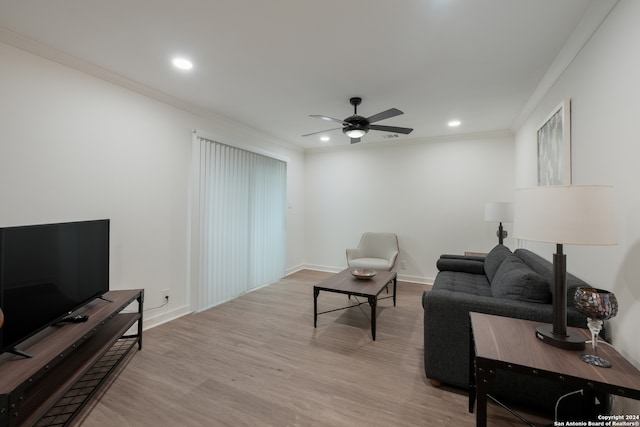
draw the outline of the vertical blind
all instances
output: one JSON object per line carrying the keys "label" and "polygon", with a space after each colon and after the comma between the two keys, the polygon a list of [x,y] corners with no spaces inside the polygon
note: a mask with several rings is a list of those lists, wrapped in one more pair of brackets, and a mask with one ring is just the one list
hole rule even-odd
{"label": "vertical blind", "polygon": [[200,225],[200,277],[198,309],[204,309],[228,300],[248,291],[280,279],[284,275],[286,259],[286,162],[220,143],[198,136],[200,155]]}

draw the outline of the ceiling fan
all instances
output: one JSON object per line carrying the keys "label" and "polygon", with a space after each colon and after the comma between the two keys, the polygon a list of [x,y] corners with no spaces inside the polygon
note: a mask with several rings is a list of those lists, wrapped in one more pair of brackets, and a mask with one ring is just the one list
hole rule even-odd
{"label": "ceiling fan", "polygon": [[382,131],[394,133],[408,134],[412,132],[412,128],[379,125],[371,124],[382,120],[400,115],[405,113],[395,108],[392,108],[366,118],[357,114],[357,108],[363,100],[359,97],[352,97],[349,101],[354,107],[354,114],[346,119],[342,120],[337,119],[321,115],[311,115],[309,116],[321,119],[342,124],[342,128],[335,128],[317,132],[301,135],[304,137],[334,130],[341,129],[343,133],[350,137],[352,144],[360,142],[362,137],[370,130]]}

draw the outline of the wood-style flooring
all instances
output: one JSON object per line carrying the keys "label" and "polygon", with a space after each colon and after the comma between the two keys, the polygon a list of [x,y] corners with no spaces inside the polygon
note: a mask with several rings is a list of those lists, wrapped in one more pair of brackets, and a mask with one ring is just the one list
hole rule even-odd
{"label": "wood-style flooring", "polygon": [[[475,414],[468,413],[467,395],[464,391],[432,386],[425,377],[423,363],[423,311],[420,300],[425,286],[399,281],[397,306],[393,308],[392,299],[380,301],[378,308],[376,341],[372,341],[368,305],[319,315],[317,328],[313,328],[313,286],[332,274],[305,270],[293,274],[275,283],[208,310],[183,317],[146,331],[143,338],[143,349],[135,354],[103,393],[74,423],[83,427],[132,426],[475,426]],[[489,426],[521,426],[517,419],[500,408],[489,406]],[[348,304],[346,295],[321,292],[319,298],[319,312]],[[550,421],[531,415],[533,421],[543,424]]]}

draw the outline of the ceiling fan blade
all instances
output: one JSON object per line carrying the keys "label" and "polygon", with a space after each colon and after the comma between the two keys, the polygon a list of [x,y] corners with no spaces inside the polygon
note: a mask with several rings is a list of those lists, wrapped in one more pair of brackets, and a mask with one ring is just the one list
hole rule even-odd
{"label": "ceiling fan blade", "polygon": [[397,127],[393,126],[375,125],[370,125],[369,128],[371,130],[383,131],[393,133],[409,134],[414,130],[411,128]]}
{"label": "ceiling fan blade", "polygon": [[330,121],[346,125],[348,125],[348,123],[341,120],[325,116],[321,115],[310,115],[310,117],[319,118],[323,120]]}
{"label": "ceiling fan blade", "polygon": [[335,128],[321,131],[305,134],[301,136],[304,137],[314,135],[331,131],[335,130],[342,129],[341,126],[340,128]]}
{"label": "ceiling fan blade", "polygon": [[350,139],[351,143],[350,141],[351,144],[358,143],[361,141],[361,138],[352,138]]}
{"label": "ceiling fan blade", "polygon": [[395,108],[392,108],[374,115],[367,118],[370,124],[371,123],[372,123],[403,114],[405,114],[403,112]]}

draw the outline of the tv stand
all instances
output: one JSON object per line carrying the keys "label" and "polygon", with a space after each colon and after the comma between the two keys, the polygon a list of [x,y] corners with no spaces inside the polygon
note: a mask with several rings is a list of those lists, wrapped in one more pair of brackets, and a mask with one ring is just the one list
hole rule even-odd
{"label": "tv stand", "polygon": [[[31,354],[31,358],[18,357],[8,352],[0,354],[0,427],[10,427],[26,425],[68,425],[123,360],[127,360],[132,355],[131,351],[136,344],[140,350],[142,346],[143,301],[144,289],[111,291],[104,296],[112,302],[97,297],[71,315],[84,314],[90,317],[84,322],[50,326],[22,343],[20,353]],[[136,300],[138,310],[123,312],[130,304],[134,310]],[[66,406],[70,395],[74,396],[74,405]],[[67,420],[60,421],[60,413],[66,414]],[[131,335],[126,333],[133,328]],[[88,382],[93,385],[86,388]],[[85,381],[90,376],[92,381]],[[78,390],[82,390],[80,397]]]}

